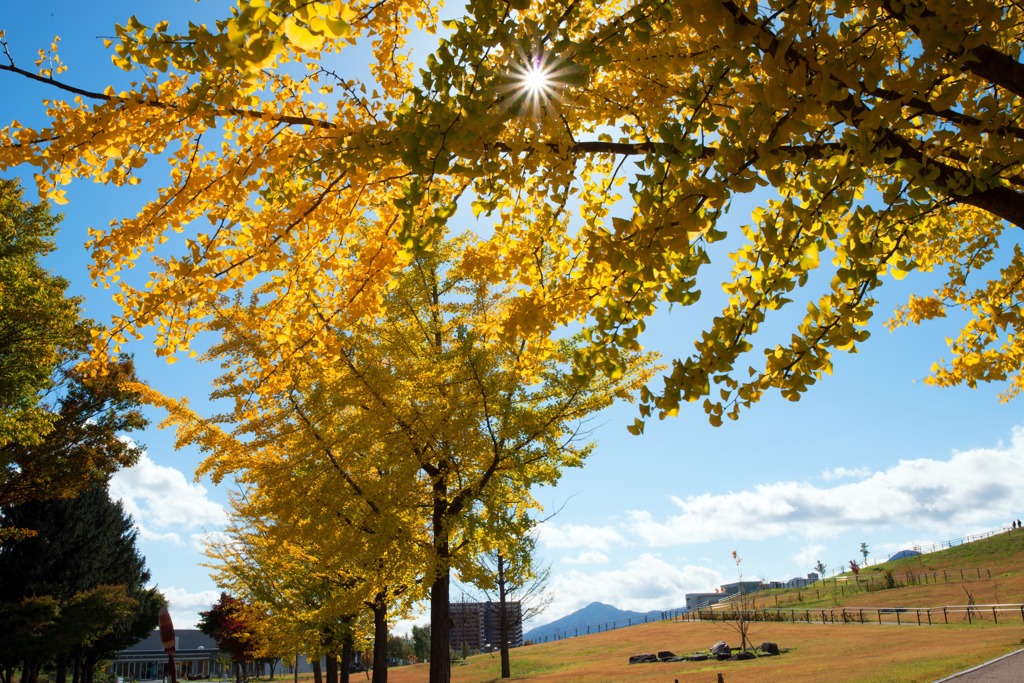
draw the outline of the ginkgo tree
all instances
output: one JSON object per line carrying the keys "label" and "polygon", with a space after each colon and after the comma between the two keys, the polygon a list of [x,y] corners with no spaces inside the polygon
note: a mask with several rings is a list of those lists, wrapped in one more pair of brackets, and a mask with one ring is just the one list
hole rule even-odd
{"label": "ginkgo tree", "polygon": [[[253,627],[268,656],[293,656],[304,652],[309,660],[327,659],[327,681],[338,681],[335,671],[347,672],[351,666],[353,653],[376,638],[370,634],[374,620],[366,618],[369,604],[378,593],[372,593],[372,587],[387,582],[390,577],[386,573],[358,574],[365,559],[360,552],[363,544],[348,534],[344,525],[330,525],[338,506],[328,504],[319,511],[320,522],[307,518],[293,525],[291,517],[267,510],[265,505],[253,505],[253,495],[235,501],[231,526],[227,529],[228,540],[207,550],[213,559],[214,578],[219,585],[243,597],[251,609]],[[330,556],[327,549],[338,548],[338,538],[348,539],[347,555]],[[306,491],[298,494],[302,499],[325,503],[330,499]],[[401,604],[392,603],[390,614],[399,617],[407,614]],[[333,479],[321,474],[325,490],[336,484]],[[375,681],[387,667],[385,659],[374,675]],[[314,529],[320,533],[320,539],[310,541]],[[389,565],[396,572],[407,566]],[[336,666],[340,649],[341,667]]]}
{"label": "ginkgo tree", "polygon": [[[707,285],[698,278],[715,243],[729,239],[734,269],[722,284],[729,299],[689,352],[681,348],[662,389],[645,391],[642,413],[674,414],[682,401],[701,401],[714,424],[776,389],[794,401],[831,368],[833,351],[853,351],[866,339],[879,285],[914,270],[945,271],[945,284],[913,296],[889,324],[914,324],[962,307],[969,320],[930,380],[939,385],[1008,380],[1005,397],[1016,395],[1022,381],[1018,282],[1024,265],[1007,226],[1023,226],[1021,98],[1024,91],[1020,6],[1006,1],[929,3],[880,0],[827,2],[618,0],[596,4],[474,0],[441,27],[437,1],[244,0],[221,21],[176,32],[166,21],[150,27],[128,19],[109,42],[114,63],[134,76],[131,86],[91,90],[63,81],[56,40],[31,69],[5,40],[7,74],[52,84],[48,124],[36,130],[14,121],[0,136],[0,167],[35,164],[42,194],[64,202],[63,186],[78,176],[113,185],[137,183],[137,170],[154,157],[169,164],[167,180],[140,213],[94,229],[95,280],[114,289],[124,312],[101,342],[108,351],[153,326],[161,354],[185,353],[220,295],[264,276],[283,289],[322,271],[347,272],[343,287],[351,301],[335,324],[374,315],[393,269],[442,236],[471,206],[488,241],[466,252],[465,260],[491,281],[516,281],[520,302],[500,324],[506,329],[547,329],[569,321],[590,320],[590,345],[580,355],[592,369],[613,373],[661,302],[691,306]],[[790,305],[803,311],[788,343],[768,339],[758,359],[758,331],[769,314]],[[737,230],[721,219],[736,198],[765,188],[750,222]],[[431,54],[415,64],[406,45],[412,32],[442,31]],[[337,66],[362,43],[373,52],[368,77]],[[127,277],[127,270],[159,246],[162,254],[145,282]],[[823,271],[824,291],[803,290],[815,270]],[[293,347],[319,342],[283,331]]]}
{"label": "ginkgo tree", "polygon": [[[222,338],[206,355],[225,369],[213,393],[234,407],[229,413],[203,420],[183,403],[150,396],[167,407],[181,442],[196,443],[210,455],[198,470],[219,480],[234,475],[248,494],[235,508],[243,523],[230,534],[245,549],[243,558],[231,543],[221,552],[222,574],[236,580],[258,568],[260,583],[270,575],[280,587],[312,572],[325,590],[306,610],[332,613],[333,618],[304,620],[320,624],[358,618],[368,607],[374,616],[377,655],[386,652],[386,607],[427,597],[431,612],[431,681],[448,680],[450,575],[473,577],[481,550],[503,550],[508,557],[532,523],[527,515],[537,507],[531,488],[557,482],[564,468],[580,466],[594,445],[586,442],[585,422],[617,399],[630,399],[655,371],[651,354],[629,353],[618,376],[592,375],[574,369],[576,342],[572,336],[510,335],[501,325],[506,307],[517,303],[510,286],[496,286],[476,279],[463,269],[457,257],[479,240],[471,234],[440,241],[393,275],[374,319],[337,324],[349,300],[337,290],[338,273],[320,272],[318,289],[300,282],[285,292],[268,284],[256,287],[250,297],[222,300],[212,326]],[[309,328],[332,331],[318,344],[284,352],[289,335]],[[314,299],[316,314],[309,320],[293,317],[291,299]]]}
{"label": "ginkgo tree", "polygon": [[[471,225],[481,238],[463,245],[454,268],[476,283],[506,291],[509,301],[468,328],[461,341],[495,363],[494,349],[525,338],[547,340],[528,354],[538,374],[562,327],[583,324],[586,343],[572,350],[577,372],[611,378],[627,373],[647,318],[664,305],[692,307],[709,284],[723,286],[727,300],[690,349],[680,349],[661,387],[642,390],[640,416],[675,414],[683,401],[699,402],[715,425],[775,390],[794,401],[831,369],[835,351],[853,351],[866,340],[879,286],[916,270],[945,274],[935,291],[919,291],[890,319],[894,328],[965,310],[967,323],[930,379],[939,385],[1001,381],[1009,398],[1023,385],[1020,289],[1024,260],[1012,228],[1024,228],[1022,11],[1011,1],[843,1],[619,0],[597,3],[470,0],[443,26],[431,0],[242,0],[221,22],[184,28],[126,20],[109,43],[115,65],[129,72],[130,84],[92,90],[64,81],[56,42],[28,69],[13,36],[4,37],[4,74],[51,84],[47,124],[35,129],[14,121],[0,133],[0,169],[34,164],[41,193],[59,204],[66,184],[79,177],[114,185],[137,184],[139,169],[153,159],[166,165],[166,178],[138,213],[92,229],[93,278],[113,290],[123,312],[96,341],[100,355],[152,330],[157,351],[173,360],[223,313],[223,296],[259,287],[264,294],[249,324],[264,346],[256,370],[238,375],[239,391],[284,396],[299,360],[315,358],[326,385],[360,368],[351,338],[377,326],[400,273]],[[764,323],[785,308],[798,318],[789,341],[763,336]],[[437,31],[433,51],[416,64],[407,45],[413,33]],[[749,194],[759,205],[745,226],[726,218],[734,201]],[[374,55],[367,76],[356,76],[343,62],[361,44]],[[714,280],[706,265],[725,247],[733,264],[725,280]],[[473,453],[470,432],[450,435],[435,432],[452,452]],[[422,413],[443,411],[451,396],[436,391]],[[436,358],[403,369],[408,382]],[[436,486],[442,469],[433,460],[426,477]]]}

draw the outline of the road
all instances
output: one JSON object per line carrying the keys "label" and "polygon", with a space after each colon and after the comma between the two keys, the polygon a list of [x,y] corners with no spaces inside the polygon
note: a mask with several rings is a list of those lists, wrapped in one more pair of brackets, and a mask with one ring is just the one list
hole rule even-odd
{"label": "road", "polygon": [[943,683],[947,682],[954,683],[1021,683],[1024,679],[1024,648],[1009,654],[978,666],[940,680],[934,683]]}

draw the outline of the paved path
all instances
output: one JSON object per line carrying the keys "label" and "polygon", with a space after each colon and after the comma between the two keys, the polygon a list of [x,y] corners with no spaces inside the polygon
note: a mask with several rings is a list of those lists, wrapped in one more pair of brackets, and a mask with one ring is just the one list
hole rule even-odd
{"label": "paved path", "polygon": [[935,682],[940,683],[948,682],[953,683],[1019,683],[1024,682],[1024,649],[1022,649],[967,670]]}

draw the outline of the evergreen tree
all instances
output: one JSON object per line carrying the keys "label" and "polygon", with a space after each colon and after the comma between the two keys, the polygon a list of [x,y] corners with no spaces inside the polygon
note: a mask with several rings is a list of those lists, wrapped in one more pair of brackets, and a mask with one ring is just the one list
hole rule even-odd
{"label": "evergreen tree", "polygon": [[104,375],[90,376],[75,368],[62,368],[57,371],[51,388],[59,397],[50,408],[52,419],[48,431],[33,443],[12,441],[0,447],[0,506],[15,506],[30,500],[74,496],[90,485],[106,482],[110,475],[119,468],[134,465],[143,450],[120,435],[143,428],[148,424],[139,407],[139,395],[127,386],[136,381],[133,359],[123,356],[106,366]]}
{"label": "evergreen tree", "polygon": [[69,666],[75,683],[91,683],[96,662],[141,639],[156,625],[158,610],[165,602],[157,590],[144,588],[150,577],[144,558],[135,546],[137,531],[120,502],[111,501],[105,484],[92,487],[76,498],[28,502],[5,509],[0,516],[0,529],[18,528],[30,533],[20,538],[7,538],[0,546],[0,632],[21,634],[17,642],[0,650],[0,668],[8,672],[20,664],[23,683],[35,683],[42,664],[53,661],[57,668],[57,683],[63,683]]}

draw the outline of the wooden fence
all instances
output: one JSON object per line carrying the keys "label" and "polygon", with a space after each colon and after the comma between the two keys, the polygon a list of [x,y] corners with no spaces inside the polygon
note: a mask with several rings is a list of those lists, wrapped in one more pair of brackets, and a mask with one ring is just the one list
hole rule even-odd
{"label": "wooden fence", "polygon": [[862,607],[790,609],[776,609],[768,608],[743,611],[723,609],[703,609],[690,612],[673,612],[671,618],[677,621],[740,621],[808,623],[868,623],[906,625],[925,625],[959,623],[974,624],[1024,623],[1024,604],[960,605],[924,608],[910,607]]}

